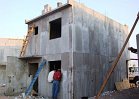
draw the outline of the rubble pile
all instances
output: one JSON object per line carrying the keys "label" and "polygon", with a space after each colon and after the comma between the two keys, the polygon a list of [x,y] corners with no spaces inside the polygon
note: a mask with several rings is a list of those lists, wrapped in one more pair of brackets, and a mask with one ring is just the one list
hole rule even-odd
{"label": "rubble pile", "polygon": [[112,96],[112,95],[115,91],[116,90],[112,91],[108,91],[101,94],[101,96],[106,96],[107,95]]}
{"label": "rubble pile", "polygon": [[[116,90],[112,91],[109,91],[102,93],[100,97],[98,98],[101,99],[139,99],[139,88],[129,88],[131,89],[127,89],[120,91],[114,91]],[[89,99],[96,99],[96,96],[88,98]]]}
{"label": "rubble pile", "polygon": [[13,99],[46,99],[44,97],[40,96],[29,96],[25,97],[21,96],[18,96]]}

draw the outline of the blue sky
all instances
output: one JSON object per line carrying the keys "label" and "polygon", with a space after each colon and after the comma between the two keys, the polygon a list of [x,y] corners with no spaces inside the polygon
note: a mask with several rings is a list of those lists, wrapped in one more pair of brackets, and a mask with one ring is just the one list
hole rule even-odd
{"label": "blue sky", "polygon": [[[25,23],[25,19],[31,19],[40,15],[44,5],[46,4],[50,4],[54,9],[56,6],[56,2],[59,1],[66,2],[66,0],[1,0],[0,7],[0,23],[1,21],[0,28],[0,37],[7,38],[13,38],[11,37],[22,38],[26,35],[27,27],[27,26]],[[83,3],[87,6],[109,17],[123,24],[127,24],[129,27],[129,31],[136,17],[139,10],[139,0],[77,0],[78,2]],[[133,35],[132,34],[132,38],[130,40],[130,45],[132,46],[136,46],[136,34],[139,33],[139,23],[138,23]]]}

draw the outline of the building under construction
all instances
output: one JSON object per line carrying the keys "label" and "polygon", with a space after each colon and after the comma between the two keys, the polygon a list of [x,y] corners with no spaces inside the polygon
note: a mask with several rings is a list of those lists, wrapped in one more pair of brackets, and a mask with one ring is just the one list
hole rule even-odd
{"label": "building under construction", "polygon": [[[25,23],[28,25],[28,31],[27,36],[23,45],[21,55],[19,59],[14,57],[9,58],[9,67],[6,71],[11,75],[9,79],[7,76],[7,87],[6,94],[14,94],[22,92],[28,87],[30,82],[31,82],[32,78],[35,74],[42,59],[47,59],[47,64],[43,68],[40,73],[38,78],[33,88],[39,95],[44,97],[51,98],[52,94],[52,83],[49,83],[47,80],[48,73],[56,68],[60,68],[63,74],[58,99],[79,99],[83,97],[90,97],[96,95],[104,79],[104,75],[105,75],[108,69],[117,56],[127,36],[128,30],[127,26],[119,23],[81,4],[74,1],[73,2],[69,2],[65,4],[58,3],[57,8],[52,10],[49,5],[45,5],[43,11],[41,15]],[[108,82],[104,90],[104,91],[111,90],[115,90],[115,85],[113,84],[117,81],[120,81],[127,76],[126,65],[126,60],[129,56],[126,48],[116,68]],[[33,31],[29,30],[33,28]]]}
{"label": "building under construction", "polygon": [[[20,51],[22,46],[23,40],[24,39],[9,38],[0,38],[0,86],[2,85],[6,85],[8,80],[5,79],[8,77],[9,77],[9,73],[7,72],[8,64],[7,66],[9,58],[10,57],[12,57],[10,56],[15,57],[19,57]],[[0,96],[2,93],[3,95],[5,91],[0,89]]]}

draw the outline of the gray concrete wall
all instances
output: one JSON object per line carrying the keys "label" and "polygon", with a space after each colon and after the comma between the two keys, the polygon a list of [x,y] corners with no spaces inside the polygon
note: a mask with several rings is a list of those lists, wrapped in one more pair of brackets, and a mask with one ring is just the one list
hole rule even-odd
{"label": "gray concrete wall", "polygon": [[[68,52],[60,54],[47,55],[42,58],[47,59],[48,63],[50,61],[61,60],[61,69],[63,76],[62,74],[62,78],[61,82],[59,96],[58,94],[59,99],[70,99],[71,93],[71,87],[70,87],[72,82],[70,81],[73,81],[68,79],[71,79],[71,71],[72,73],[71,65],[72,57],[71,59],[72,55],[71,57],[72,54]],[[49,83],[47,79],[49,71],[50,67],[49,69],[49,64],[47,63],[43,68],[40,73],[38,79],[39,84],[38,87],[39,90],[38,93],[40,96],[43,96],[51,99],[52,97],[52,83]],[[30,60],[29,58],[27,62],[28,64],[33,63],[37,63],[41,64],[41,60],[30,58]],[[28,75],[28,72],[27,73]]]}
{"label": "gray concrete wall", "polygon": [[[104,76],[111,65],[112,62],[117,56],[120,51],[127,36],[128,31],[127,26],[122,25],[107,17],[95,11],[88,8],[83,5],[76,3],[74,3],[73,8],[74,23],[73,28],[74,26],[73,41],[73,74],[74,97],[76,99],[80,99],[81,97],[88,96],[88,97],[96,95],[101,85],[104,78]],[[120,81],[127,76],[126,73],[126,67],[125,62],[126,64],[126,59],[128,59],[127,46],[125,50],[119,63],[107,84],[105,91],[108,90],[114,90],[114,84],[116,81]]]}
{"label": "gray concrete wall", "polygon": [[0,64],[2,64],[6,65],[7,63],[7,56],[19,56],[20,50],[22,45],[18,46],[0,46]]}
{"label": "gray concrete wall", "polygon": [[[30,43],[28,45],[25,56],[40,55],[44,56],[48,54],[54,54],[59,53],[70,52],[71,50],[71,42],[69,37],[70,37],[69,27],[70,23],[72,20],[71,13],[72,15],[71,10],[71,8],[69,8],[53,14],[44,18],[40,20],[30,24],[31,26],[31,24],[35,24],[35,26],[38,26],[38,33],[39,31],[38,35],[34,35],[34,34],[33,32],[30,40]],[[61,38],[58,38],[50,40],[49,38],[50,32],[49,34],[50,30],[49,22],[59,18],[62,18],[62,27]]]}
{"label": "gray concrete wall", "polygon": [[0,38],[0,64],[2,64],[6,65],[7,60],[7,56],[19,56],[19,55],[22,45],[23,40],[21,39],[16,39],[4,38]]}
{"label": "gray concrete wall", "polygon": [[[71,79],[72,69],[71,70],[72,62],[72,58],[71,60],[72,53],[71,55],[72,47],[72,27],[71,22],[72,24],[72,10],[70,7],[59,12],[53,14],[42,19],[29,24],[29,25],[34,24],[37,26],[38,26],[39,31],[38,35],[36,35],[32,34],[31,38],[28,45],[25,55],[25,57],[28,56],[33,56],[37,55],[41,56],[47,60],[48,61],[62,60],[61,61],[61,70],[63,75],[62,78],[59,96],[58,95],[59,99],[71,99],[71,86],[72,80],[68,80]],[[49,67],[50,66],[46,65],[41,72],[39,76],[39,95],[44,96],[50,98],[52,97],[52,83],[50,83],[47,81],[47,77],[49,72]],[[59,38],[54,39],[50,40],[49,37],[50,29],[49,22],[58,18],[62,18],[62,28],[61,37]],[[32,61],[33,63],[33,60]],[[35,63],[35,60],[34,61]]]}
{"label": "gray concrete wall", "polygon": [[6,71],[6,89],[5,91],[6,95],[16,95],[22,92],[25,92],[25,90],[30,83],[31,79],[32,78],[28,77],[28,66],[26,62],[26,61],[21,60],[16,57],[10,56],[9,55],[8,60]]}
{"label": "gray concrete wall", "polygon": [[4,38],[0,38],[0,85],[7,83],[6,82],[6,72],[7,60],[7,56],[19,56],[20,51],[22,44],[23,39],[22,41],[22,39],[18,39]]}

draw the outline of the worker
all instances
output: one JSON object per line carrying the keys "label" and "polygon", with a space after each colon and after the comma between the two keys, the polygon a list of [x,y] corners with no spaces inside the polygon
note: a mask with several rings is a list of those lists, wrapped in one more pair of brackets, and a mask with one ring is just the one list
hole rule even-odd
{"label": "worker", "polygon": [[53,76],[53,80],[52,93],[52,99],[57,99],[58,94],[60,87],[60,83],[62,76],[61,70],[59,68],[57,71],[56,69]]}
{"label": "worker", "polygon": [[137,49],[133,48],[134,47],[130,47],[127,49],[133,53],[137,54]]}

